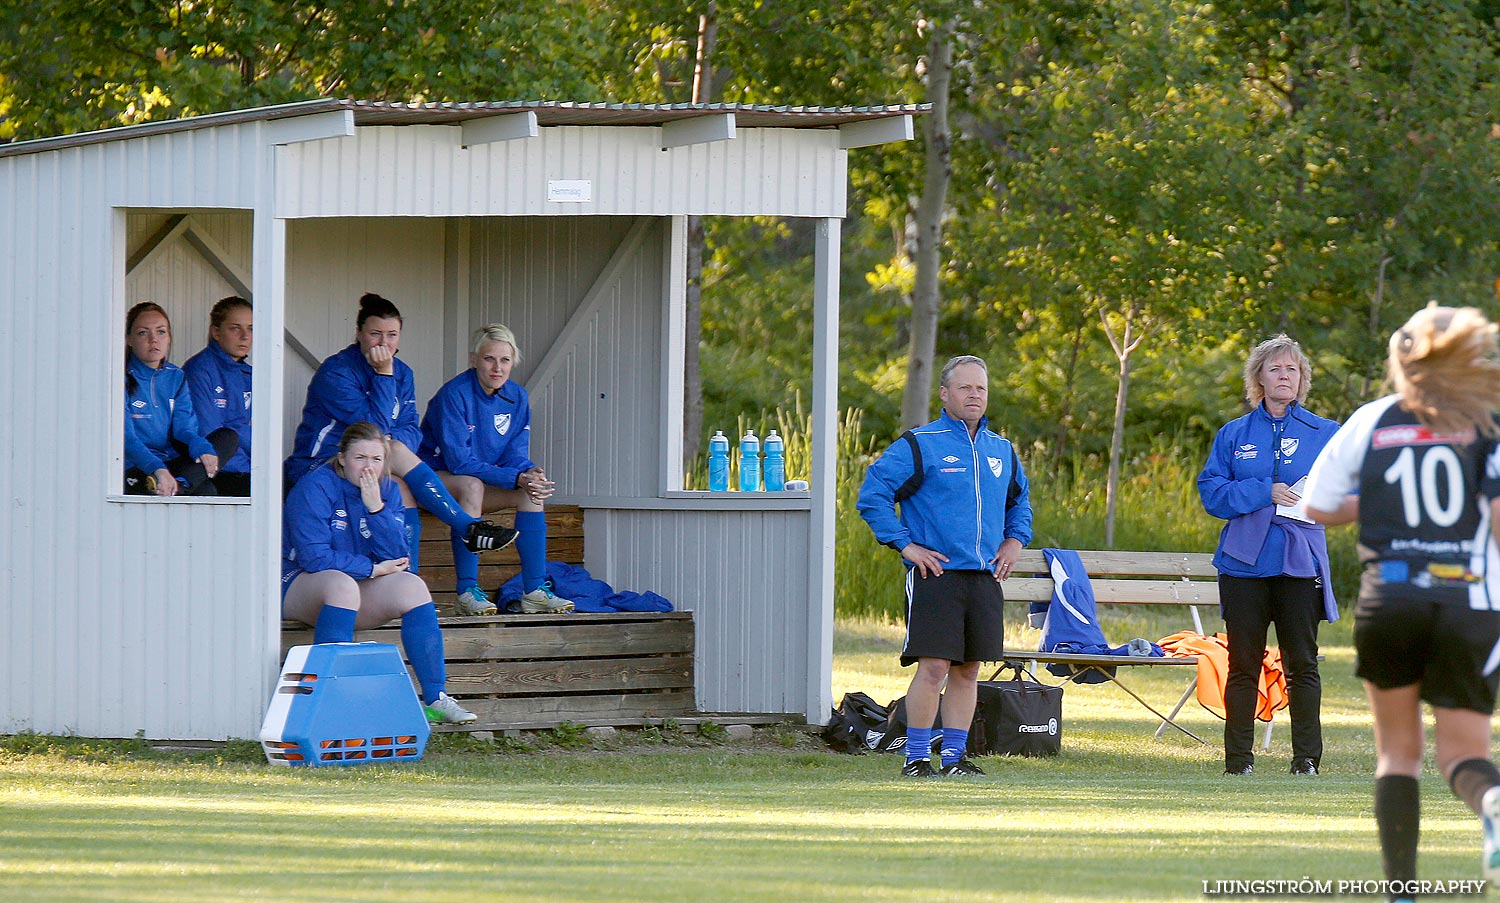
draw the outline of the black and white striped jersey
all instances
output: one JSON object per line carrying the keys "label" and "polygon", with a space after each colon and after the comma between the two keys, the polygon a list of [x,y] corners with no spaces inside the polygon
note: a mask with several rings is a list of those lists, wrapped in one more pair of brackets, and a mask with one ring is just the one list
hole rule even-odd
{"label": "black and white striped jersey", "polygon": [[1437,434],[1423,426],[1391,395],[1357,409],[1325,448],[1311,471],[1305,499],[1311,509],[1335,511],[1347,494],[1359,495],[1359,555],[1363,566],[1361,599],[1400,598],[1466,604],[1475,609],[1500,609],[1500,554],[1491,540],[1490,500],[1500,494],[1500,452],[1495,441],[1478,436],[1471,430],[1458,434]]}

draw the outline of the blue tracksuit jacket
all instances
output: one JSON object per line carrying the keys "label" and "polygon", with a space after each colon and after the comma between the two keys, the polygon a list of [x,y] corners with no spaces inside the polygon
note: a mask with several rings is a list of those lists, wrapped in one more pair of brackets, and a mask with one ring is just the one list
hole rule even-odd
{"label": "blue tracksuit jacket", "polygon": [[236,361],[211,339],[204,349],[186,361],[183,367],[200,427],[205,436],[222,427],[227,427],[235,431],[239,439],[239,448],[228,462],[221,462],[221,470],[234,473],[250,473],[252,368],[248,361]]}
{"label": "blue tracksuit jacket", "polygon": [[390,478],[380,481],[384,508],[372,515],[364,505],[359,488],[339,475],[331,463],[316,468],[304,476],[289,494],[283,510],[282,593],[299,573],[338,570],[356,579],[369,579],[375,562],[408,557],[403,505],[398,485]]}
{"label": "blue tracksuit jacket", "polygon": [[485,392],[471,368],[445,383],[429,404],[421,425],[423,437],[419,455],[435,470],[476,477],[486,484],[506,489],[515,489],[518,475],[537,466],[529,459],[530,413],[528,394],[520,385],[507,380],[492,396]]}
{"label": "blue tracksuit jacket", "polygon": [[360,421],[370,421],[415,452],[421,440],[413,370],[398,358],[393,361],[393,375],[379,376],[369,364],[356,342],[326,359],[318,369],[309,385],[301,421],[295,433],[293,453],[284,464],[285,481],[289,487],[318,464],[335,454],[343,432],[351,424]]}
{"label": "blue tracksuit jacket", "polygon": [[137,382],[135,390],[126,394],[125,465],[149,474],[166,466],[166,462],[181,455],[174,442],[187,446],[189,457],[195,460],[205,454],[214,455],[214,449],[201,432],[183,370],[170,362],[163,362],[160,368],[152,369],[130,353],[126,368]]}
{"label": "blue tracksuit jacket", "polygon": [[1282,575],[1287,537],[1283,529],[1265,529],[1264,540],[1253,566],[1226,553],[1226,540],[1236,540],[1237,520],[1272,506],[1271,487],[1277,481],[1292,486],[1307,475],[1319,453],[1338,430],[1338,423],[1315,415],[1293,402],[1282,419],[1272,418],[1263,405],[1220,428],[1198,481],[1199,496],[1208,515],[1226,520],[1213,563],[1221,573],[1248,578]]}
{"label": "blue tracksuit jacket", "polygon": [[857,507],[879,541],[900,551],[913,541],[949,557],[944,570],[989,570],[1004,539],[1015,538],[1024,546],[1032,539],[1032,517],[1028,482],[1011,442],[987,428],[987,418],[981,421],[977,435],[971,440],[966,425],[944,411],[938,420],[913,430],[923,457],[923,481],[917,493],[901,503],[898,518],[895,508],[894,494],[914,473],[913,455],[906,439],[898,439],[871,465],[860,490]]}

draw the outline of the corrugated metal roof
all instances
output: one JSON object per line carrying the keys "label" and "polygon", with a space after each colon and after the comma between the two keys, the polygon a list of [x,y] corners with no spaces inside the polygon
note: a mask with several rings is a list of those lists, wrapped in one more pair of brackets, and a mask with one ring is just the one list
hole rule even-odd
{"label": "corrugated metal roof", "polygon": [[828,128],[860,121],[927,113],[931,104],[832,107],[731,104],[626,104],[543,101],[452,102],[416,104],[328,98],[183,118],[0,145],[0,158],[84,145],[247,122],[276,120],[340,110],[353,110],[356,125],[454,124],[498,114],[534,111],[540,126],[649,126],[727,112],[734,113],[738,128]]}

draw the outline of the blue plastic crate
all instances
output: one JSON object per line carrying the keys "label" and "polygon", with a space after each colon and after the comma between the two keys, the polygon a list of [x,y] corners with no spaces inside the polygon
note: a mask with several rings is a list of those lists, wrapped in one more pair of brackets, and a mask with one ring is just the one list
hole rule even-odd
{"label": "blue plastic crate", "polygon": [[431,730],[399,652],[394,645],[373,643],[339,643],[297,646],[289,650],[259,736],[266,756],[270,764],[293,766],[351,765],[413,761],[422,758]]}

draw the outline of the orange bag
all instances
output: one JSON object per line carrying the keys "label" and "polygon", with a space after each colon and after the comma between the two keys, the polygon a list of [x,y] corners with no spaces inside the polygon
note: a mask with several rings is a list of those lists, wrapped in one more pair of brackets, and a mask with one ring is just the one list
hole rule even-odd
{"label": "orange bag", "polygon": [[[1190,631],[1181,631],[1157,641],[1169,656],[1198,656],[1197,700],[1205,708],[1220,718],[1225,718],[1224,696],[1228,673],[1227,635],[1220,633],[1209,636]],[[1275,713],[1288,705],[1285,674],[1282,667],[1279,649],[1269,647],[1265,653],[1262,670],[1258,684],[1256,719],[1265,722],[1271,721]]]}

